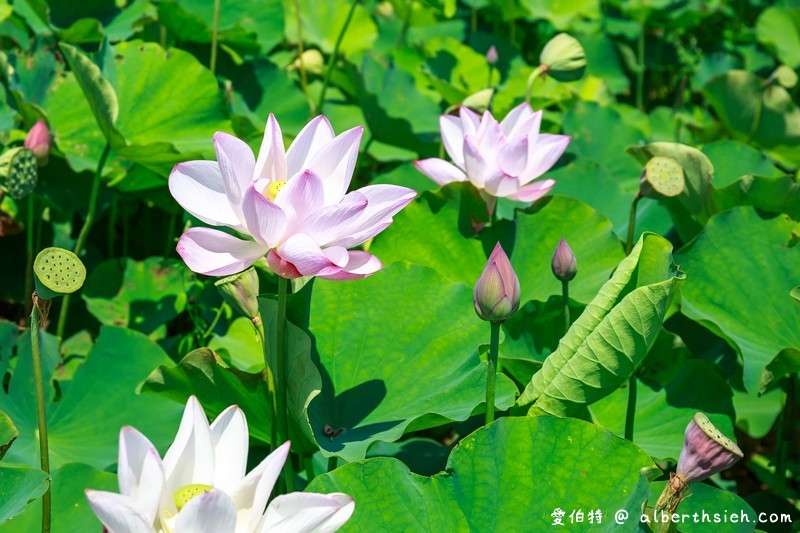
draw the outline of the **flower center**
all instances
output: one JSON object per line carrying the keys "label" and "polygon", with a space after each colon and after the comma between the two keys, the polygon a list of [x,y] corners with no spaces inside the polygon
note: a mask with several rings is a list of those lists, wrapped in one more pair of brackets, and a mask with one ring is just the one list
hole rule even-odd
{"label": "flower center", "polygon": [[213,488],[211,485],[201,484],[189,484],[177,490],[174,494],[174,500],[179,511],[190,501],[196,497],[201,495],[207,492]]}
{"label": "flower center", "polygon": [[267,197],[270,201],[274,201],[277,196],[279,192],[286,184],[288,180],[282,180],[278,181],[274,181],[269,184]]}

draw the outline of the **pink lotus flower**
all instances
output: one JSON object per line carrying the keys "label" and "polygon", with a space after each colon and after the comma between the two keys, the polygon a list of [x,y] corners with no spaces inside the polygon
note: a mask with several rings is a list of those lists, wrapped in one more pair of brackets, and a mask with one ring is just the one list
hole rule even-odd
{"label": "pink lotus flower", "polygon": [[335,137],[329,121],[323,116],[315,117],[299,134],[286,152],[281,131],[275,117],[270,114],[257,160],[247,144],[229,134],[218,132],[213,139],[218,161],[193,161],[176,165],[169,178],[169,191],[181,206],[200,220],[213,226],[226,226],[253,239],[245,240],[219,230],[203,227],[188,229],[180,239],[176,249],[191,270],[207,275],[226,276],[243,270],[265,255],[274,273],[287,278],[314,276],[338,280],[358,279],[377,272],[383,267],[377,258],[364,251],[347,251],[379,233],[392,222],[392,217],[417,195],[413,190],[393,185],[372,185],[347,193],[355,166],[363,128],[358,126]]}
{"label": "pink lotus flower", "polygon": [[49,156],[51,145],[51,137],[46,122],[40,118],[29,131],[24,142],[24,146],[32,150],[39,161],[46,162]]}
{"label": "pink lotus flower", "polygon": [[509,112],[499,124],[488,111],[480,116],[466,107],[461,106],[459,116],[444,115],[440,117],[442,139],[446,150],[454,164],[437,158],[424,159],[415,163],[417,168],[441,186],[451,182],[470,181],[481,193],[491,213],[498,196],[524,202],[531,202],[547,194],[556,183],[551,179],[533,182],[551,168],[563,153],[571,138],[567,136],[539,133],[542,116],[542,111],[534,112],[528,103],[523,103]]}
{"label": "pink lotus flower", "polygon": [[483,272],[475,284],[473,296],[474,308],[479,317],[484,320],[501,323],[510,318],[517,312],[520,304],[520,283],[511,263],[499,242],[498,242],[490,256]]}

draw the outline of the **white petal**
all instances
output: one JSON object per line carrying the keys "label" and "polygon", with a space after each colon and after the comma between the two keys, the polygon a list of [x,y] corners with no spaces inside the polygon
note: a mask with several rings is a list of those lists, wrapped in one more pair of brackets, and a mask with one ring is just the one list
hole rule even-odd
{"label": "white petal", "polygon": [[311,157],[325,145],[334,139],[334,131],[329,121],[324,115],[320,115],[309,122],[299,133],[290,146],[286,154],[287,166],[287,176],[290,177],[306,169]]}
{"label": "white petal", "polygon": [[280,207],[263,196],[255,187],[251,185],[246,192],[242,206],[243,216],[248,231],[256,241],[271,248],[277,245],[283,237],[288,226],[288,218]]}
{"label": "white petal", "polygon": [[353,220],[350,226],[343,228],[338,238],[326,243],[331,246],[335,245],[347,248],[355,246],[376,235],[392,222],[392,217],[416,197],[416,192],[411,189],[398,186],[381,184],[368,186],[355,191],[367,198],[367,206],[357,219]]}
{"label": "white petal", "polygon": [[263,178],[269,181],[280,181],[288,179],[286,158],[282,134],[280,127],[273,114],[270,113],[265,128],[265,132],[254,169],[253,180]]}
{"label": "white petal", "polygon": [[153,533],[153,524],[136,509],[136,502],[128,496],[102,491],[87,490],[85,492],[90,506],[99,519],[108,530],[113,533]]}
{"label": "white petal", "polygon": [[325,205],[333,205],[338,203],[346,193],[351,181],[357,158],[361,139],[364,128],[360,126],[344,132],[325,145],[315,154],[311,157],[308,168],[316,173],[322,180],[325,193]]}
{"label": "white petal", "polygon": [[552,189],[555,184],[555,181],[551,179],[547,179],[528,184],[520,188],[515,194],[509,195],[511,199],[524,202],[532,202],[544,196]]}
{"label": "white petal", "polygon": [[177,251],[189,268],[195,272],[212,276],[224,276],[243,271],[268,252],[268,247],[256,242],[243,240],[220,231],[209,228],[190,228],[180,238],[177,247]]}
{"label": "white petal", "polygon": [[528,136],[521,136],[514,140],[506,143],[500,150],[498,154],[497,161],[500,168],[507,175],[516,177],[521,175],[527,167],[529,149],[528,148]]}
{"label": "white petal", "polygon": [[286,442],[269,455],[247,475],[233,494],[233,499],[237,513],[237,525],[244,531],[253,531],[260,518],[264,512],[268,499],[286,461],[290,450],[290,443]]}
{"label": "white petal", "polygon": [[118,480],[121,495],[130,496],[136,503],[137,508],[150,522],[154,521],[157,515],[164,484],[164,470],[161,459],[155,447],[143,434],[131,427],[125,425],[120,432],[119,443]]}
{"label": "white petal", "polygon": [[442,139],[445,149],[454,163],[460,167],[464,166],[463,147],[463,139],[464,135],[461,124],[461,120],[457,117],[450,115],[442,115],[440,118],[440,126]]}
{"label": "white petal", "polygon": [[478,188],[484,188],[486,181],[495,178],[502,173],[493,160],[489,160],[483,150],[479,150],[474,140],[471,136],[466,136],[464,145],[465,165],[466,174],[470,181]]}
{"label": "white petal", "polygon": [[182,208],[205,223],[217,226],[227,226],[237,228],[241,226],[239,218],[230,203],[226,195],[218,163],[211,161],[192,161],[177,164],[171,172],[168,182],[168,186],[171,194]]}
{"label": "white petal", "polygon": [[214,479],[213,486],[231,494],[237,488],[243,479],[246,472],[247,460],[249,445],[249,435],[246,418],[242,410],[235,406],[231,406],[221,413],[211,425],[211,433],[214,449]]}
{"label": "white petal", "polygon": [[466,181],[467,178],[463,171],[454,165],[441,159],[435,158],[430,158],[414,162],[414,166],[421,172],[430,178],[438,184],[442,186],[452,182],[457,182]]}
{"label": "white petal", "polygon": [[236,510],[231,497],[219,490],[212,489],[190,500],[180,511],[175,522],[175,533],[233,533],[236,526]]}
{"label": "white petal", "polygon": [[481,122],[481,117],[470,109],[465,106],[461,106],[459,109],[459,114],[461,121],[461,125],[464,136],[469,135],[475,136],[476,135]]}
{"label": "white petal", "polygon": [[302,226],[304,232],[312,236],[316,242],[323,246],[342,235],[347,235],[367,207],[368,203],[367,197],[356,191],[346,195],[338,205],[330,206],[324,208],[311,215]]}
{"label": "white petal", "polygon": [[534,113],[531,107],[526,101],[511,110],[501,122],[501,128],[506,138],[511,139],[515,138],[520,134],[527,134],[527,131],[522,131],[521,127],[531,116],[538,115],[540,121],[542,113],[541,111]]}
{"label": "white petal", "polygon": [[540,134],[536,143],[529,148],[528,167],[522,176],[520,176],[521,184],[527,183],[540,176],[552,167],[561,156],[566,149],[571,139],[569,136],[545,134]]}
{"label": "white petal", "polygon": [[280,256],[294,266],[301,275],[306,276],[317,276],[331,273],[340,270],[325,255],[322,251],[321,248],[312,237],[304,233],[299,233],[291,236],[282,244],[278,247],[277,251]]}
{"label": "white petal", "polygon": [[516,177],[501,174],[491,178],[486,182],[485,187],[486,192],[496,197],[506,197],[516,194],[520,187],[518,180]]}
{"label": "white petal", "polygon": [[296,492],[276,497],[270,504],[259,529],[259,533],[288,533],[331,532],[335,531],[345,524],[354,511],[355,503],[350,496],[339,493],[327,494],[305,493]]}
{"label": "white petal", "polygon": [[369,276],[382,269],[382,263],[378,258],[366,252],[357,250],[348,252],[347,263],[342,266],[340,271],[327,274],[321,274],[319,277],[332,280],[351,280],[360,279]]}
{"label": "white petal", "polygon": [[236,137],[223,132],[217,132],[214,136],[214,145],[222,179],[229,202],[236,210],[241,204],[245,189],[249,187],[255,163],[252,151],[248,145]]}
{"label": "white petal", "polygon": [[166,453],[163,461],[166,479],[166,494],[162,501],[167,499],[172,501],[173,495],[178,489],[190,484],[201,484],[212,485],[214,478],[214,467],[215,455],[211,431],[205,414],[201,406],[195,397],[191,396],[188,400],[177,434],[172,444]]}

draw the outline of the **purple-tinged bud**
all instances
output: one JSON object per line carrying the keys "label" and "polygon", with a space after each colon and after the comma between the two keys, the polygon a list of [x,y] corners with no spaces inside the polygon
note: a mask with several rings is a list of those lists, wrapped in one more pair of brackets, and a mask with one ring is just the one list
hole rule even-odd
{"label": "purple-tinged bud", "polygon": [[498,242],[487,262],[486,267],[475,285],[473,299],[475,310],[479,317],[484,320],[500,323],[513,316],[520,306],[520,286],[519,281],[509,259]]}
{"label": "purple-tinged bud", "polygon": [[498,53],[496,48],[493,44],[489,49],[486,54],[486,60],[489,65],[495,65],[499,58]]}
{"label": "purple-tinged bud", "polygon": [[233,275],[218,279],[215,284],[222,298],[236,311],[250,319],[253,323],[257,323],[259,319],[259,310],[257,297],[259,293],[259,280],[255,269],[252,267],[244,271]]}
{"label": "purple-tinged bud", "polygon": [[701,481],[719,472],[727,469],[743,457],[742,451],[732,440],[722,434],[703,413],[697,413],[687,427],[685,432],[683,448],[679,457],[676,473],[686,483]]}
{"label": "purple-tinged bud", "polygon": [[41,164],[47,163],[51,146],[51,137],[47,126],[44,120],[40,119],[35,124],[29,131],[24,143],[24,147],[31,149]]}
{"label": "purple-tinged bud", "polygon": [[556,278],[563,282],[569,282],[577,275],[577,262],[574,254],[571,248],[568,244],[565,239],[561,238],[552,258],[551,265],[552,271]]}

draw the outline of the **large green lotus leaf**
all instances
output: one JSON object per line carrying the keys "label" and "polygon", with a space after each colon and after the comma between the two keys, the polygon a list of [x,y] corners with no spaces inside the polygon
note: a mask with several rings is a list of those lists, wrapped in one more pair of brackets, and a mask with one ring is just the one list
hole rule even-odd
{"label": "large green lotus leaf", "polygon": [[593,20],[600,19],[602,11],[598,0],[580,0],[569,2],[564,2],[557,0],[522,0],[521,4],[526,8],[530,14],[528,18],[532,20],[538,20],[543,19],[548,20],[557,30],[567,30],[579,27],[587,20]]}
{"label": "large green lotus leaf", "polygon": [[[700,235],[675,256],[687,273],[688,279],[682,290],[682,313],[724,338],[741,354],[743,361],[743,382],[748,391],[754,393],[761,391],[773,380],[780,377],[764,370],[782,350],[800,351],[800,314],[791,299],[786,296],[795,284],[800,267],[800,255],[796,248],[796,234],[800,229],[800,225],[783,214],[765,220],[751,207],[739,207],[713,217]],[[754,312],[754,305],[767,298],[770,305],[758,305],[758,312]]]}
{"label": "large green lotus leaf", "polygon": [[575,419],[559,419],[548,417],[506,417],[464,438],[450,455],[446,471],[429,478],[412,474],[404,464],[394,459],[370,459],[345,465],[328,474],[317,477],[306,490],[317,492],[346,492],[358,502],[353,515],[342,531],[363,531],[381,529],[396,531],[545,531],[553,525],[553,511],[561,508],[568,515],[573,510],[602,510],[604,531],[629,531],[625,527],[615,528],[612,516],[606,510],[627,510],[631,516],[638,516],[649,492],[649,478],[658,470],[647,455],[635,446],[594,425]]}
{"label": "large green lotus leaf", "polygon": [[16,438],[18,437],[19,433],[10,418],[4,412],[0,411],[0,459],[2,459],[8,449]]}
{"label": "large green lotus leaf", "polygon": [[[487,364],[479,355],[478,346],[488,341],[489,326],[474,314],[471,289],[466,284],[450,282],[434,271],[420,266],[395,264],[369,278],[350,284],[317,280],[312,293],[309,328],[314,339],[318,366],[322,377],[322,392],[310,402],[308,414],[312,429],[323,454],[328,457],[334,455],[349,461],[363,459],[371,443],[398,440],[407,429],[420,429],[444,420],[464,420],[484,407]],[[501,374],[497,379],[497,409],[510,408],[516,392],[514,385]],[[344,432],[333,438],[324,437],[323,428],[327,424]]]}
{"label": "large green lotus leaf", "polygon": [[772,6],[764,10],[759,17],[755,27],[758,40],[767,47],[773,49],[780,60],[792,68],[800,67],[800,9],[780,6]]}
{"label": "large green lotus leaf", "polygon": [[[89,506],[85,493],[86,488],[114,492],[118,492],[117,476],[108,472],[102,471],[85,464],[71,463],[53,471],[51,487],[52,499],[52,522],[54,531],[101,531],[102,525]],[[1,533],[26,533],[37,530],[41,525],[41,504],[28,505],[24,512],[0,527]]]}
{"label": "large green lotus leaf", "polygon": [[[85,363],[79,368],[61,400],[47,406],[51,464],[53,469],[70,462],[81,462],[100,468],[106,468],[116,462],[119,429],[124,425],[132,425],[147,435],[157,447],[162,448],[172,440],[183,408],[163,398],[136,395],[136,389],[154,368],[170,361],[161,348],[142,334],[127,329],[105,326]],[[9,387],[9,394],[0,393],[0,408],[11,416],[21,435],[7,453],[6,460],[27,464],[38,464],[38,447],[36,443],[36,416],[30,367],[22,358]],[[47,387],[49,397],[54,393],[52,387]]]}
{"label": "large green lotus leaf", "polygon": [[[656,460],[677,460],[682,447],[685,429],[696,412],[701,411],[726,435],[733,436],[733,415],[732,393],[728,384],[707,362],[696,360],[687,360],[681,367],[676,377],[663,387],[655,387],[639,380],[637,390],[636,416],[634,422],[634,442]],[[624,435],[628,391],[627,386],[593,404],[590,408],[595,421],[620,436]]]}
{"label": "large green lotus leaf", "polygon": [[42,496],[49,486],[49,476],[44,471],[34,468],[19,466],[0,466],[0,530],[5,530],[3,526],[8,520],[24,511],[28,503]]}
{"label": "large green lotus leaf", "polygon": [[129,327],[140,332],[157,337],[165,336],[167,322],[175,317],[184,310],[193,276],[181,261],[151,256],[143,261],[136,261],[129,258],[108,260],[95,267],[88,278],[82,294],[89,312],[103,324]]}
{"label": "large green lotus leaf", "polygon": [[541,369],[536,373],[518,401],[519,406],[533,403],[529,414],[546,413],[567,417],[582,408],[612,393],[633,374],[656,339],[674,293],[685,275],[673,265],[670,243],[657,235],[645,234],[617,269],[559,343],[559,348],[545,360]]}
{"label": "large green lotus leaf", "polygon": [[746,175],[727,187],[713,191],[716,205],[720,212],[728,210],[738,206],[752,206],[761,211],[786,214],[796,220],[800,220],[800,183],[791,175],[770,178],[751,175]]}
{"label": "large green lotus leaf", "polygon": [[[286,16],[285,36],[291,42],[297,42],[297,16],[296,5],[300,7],[303,40],[314,44],[327,54],[332,53],[336,42],[347,17],[352,2],[345,0],[330,0],[323,2],[318,2],[314,0],[302,0],[298,2],[285,2]],[[378,37],[378,29],[368,12],[362,5],[356,5],[353,17],[340,45],[340,52],[346,55],[370,50]]]}
{"label": "large green lotus leaf", "polygon": [[[686,497],[681,502],[675,512],[681,515],[689,515],[685,520],[677,525],[681,533],[752,533],[758,524],[756,513],[749,504],[734,493],[701,483],[690,484]],[[657,501],[667,481],[659,481],[651,484],[649,501],[651,505]],[[698,516],[696,524],[694,516]],[[730,519],[735,516],[734,520]]]}
{"label": "large green lotus leaf", "polygon": [[714,170],[712,185],[715,189],[720,189],[734,183],[740,178],[749,174],[765,177],[778,177],[784,175],[774,164],[758,150],[744,143],[733,140],[723,140],[704,145],[701,151],[709,158]]}
{"label": "large green lotus leaf", "polygon": [[736,414],[736,427],[754,439],[762,439],[769,433],[782,410],[785,403],[785,396],[781,388],[774,388],[759,396],[751,395],[744,391],[734,390],[733,401]]}
{"label": "large green lotus leaf", "polygon": [[247,372],[259,372],[264,366],[263,351],[258,339],[258,335],[254,326],[250,319],[242,316],[231,322],[226,333],[222,335],[214,334],[207,347],[219,355],[226,363],[234,368]]}

